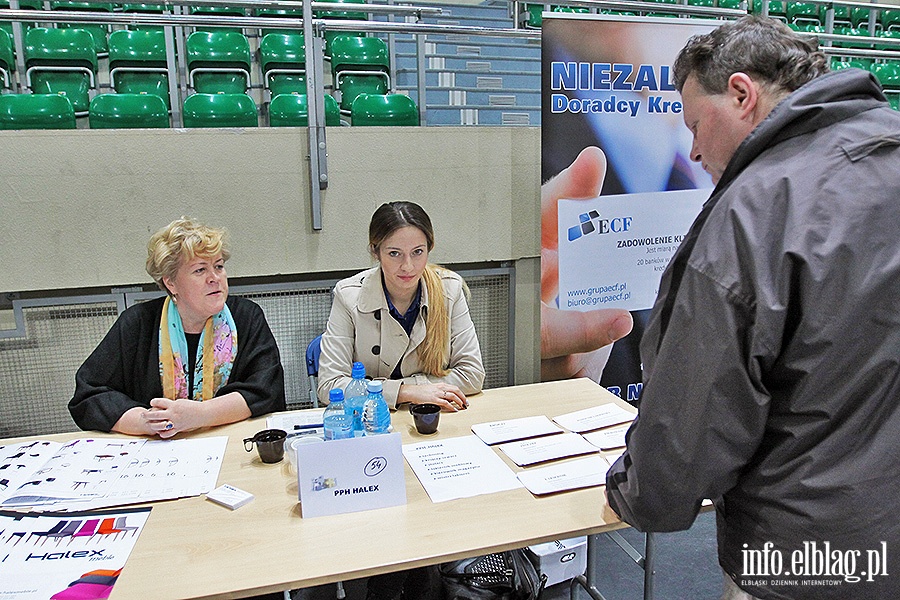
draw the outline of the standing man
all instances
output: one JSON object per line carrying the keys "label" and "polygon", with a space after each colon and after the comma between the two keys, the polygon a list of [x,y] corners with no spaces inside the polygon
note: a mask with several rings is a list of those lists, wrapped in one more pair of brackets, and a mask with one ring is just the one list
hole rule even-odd
{"label": "standing man", "polygon": [[873,75],[855,68],[829,73],[825,55],[777,21],[750,16],[691,39],[676,59],[673,76],[684,103],[684,121],[694,138],[691,157],[711,174],[717,186],[666,270],[641,349],[645,377],[639,417],[629,432],[627,451],[607,473],[609,505],[627,522],[646,532],[688,529],[706,497],[716,504],[720,563],[725,572],[725,598],[883,600],[900,598],[900,439],[900,114],[890,109]]}

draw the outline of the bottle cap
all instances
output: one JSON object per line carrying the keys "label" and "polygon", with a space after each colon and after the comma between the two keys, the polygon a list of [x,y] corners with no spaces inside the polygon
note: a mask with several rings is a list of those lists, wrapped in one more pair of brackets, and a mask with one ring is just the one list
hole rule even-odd
{"label": "bottle cap", "polygon": [[352,366],[351,377],[355,379],[360,379],[364,378],[366,373],[364,364],[360,362],[354,362]]}
{"label": "bottle cap", "polygon": [[329,398],[330,402],[342,402],[344,399],[344,393],[342,389],[338,388],[335,388],[330,390],[329,394]]}
{"label": "bottle cap", "polygon": [[383,389],[383,385],[381,380],[368,380],[367,383],[367,391],[370,393],[382,393]]}

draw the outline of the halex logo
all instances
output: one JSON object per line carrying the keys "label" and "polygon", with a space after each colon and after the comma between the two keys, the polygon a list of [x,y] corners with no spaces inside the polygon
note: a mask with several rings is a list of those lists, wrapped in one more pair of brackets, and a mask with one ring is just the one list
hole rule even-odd
{"label": "halex logo", "polygon": [[595,232],[599,234],[614,233],[622,233],[626,232],[630,229],[632,222],[632,217],[618,217],[607,219],[602,218],[598,211],[593,210],[579,215],[579,224],[568,228],[568,241],[571,242],[587,235]]}

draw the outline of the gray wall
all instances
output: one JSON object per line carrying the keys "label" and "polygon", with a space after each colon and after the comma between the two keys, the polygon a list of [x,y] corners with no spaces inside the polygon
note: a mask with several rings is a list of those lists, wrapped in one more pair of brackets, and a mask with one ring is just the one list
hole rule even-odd
{"label": "gray wall", "polygon": [[510,261],[516,267],[516,382],[531,382],[539,377],[539,214],[540,128],[506,127],[327,128],[329,187],[322,196],[324,230],[315,233],[310,226],[306,132],[295,129],[222,130],[100,130],[0,132],[0,293],[126,286],[149,282],[143,266],[149,234],[182,214],[227,227],[231,231],[233,255],[228,267],[231,278],[356,270],[372,264],[366,252],[366,228],[373,209],[383,202],[398,199],[418,201],[429,213],[436,227],[436,247],[431,259],[442,264]]}

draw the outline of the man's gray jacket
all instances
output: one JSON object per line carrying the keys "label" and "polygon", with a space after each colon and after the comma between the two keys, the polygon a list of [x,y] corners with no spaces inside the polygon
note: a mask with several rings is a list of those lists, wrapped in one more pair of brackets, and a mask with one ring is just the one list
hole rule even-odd
{"label": "man's gray jacket", "polygon": [[611,506],[629,523],[645,531],[676,531],[690,527],[704,497],[716,501],[720,563],[742,588],[761,598],[900,599],[900,114],[890,109],[872,75],[852,68],[821,76],[790,95],[744,140],[667,269],[641,347],[645,375],[639,417],[629,432],[627,453],[608,471],[607,490]]}

